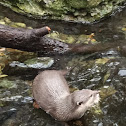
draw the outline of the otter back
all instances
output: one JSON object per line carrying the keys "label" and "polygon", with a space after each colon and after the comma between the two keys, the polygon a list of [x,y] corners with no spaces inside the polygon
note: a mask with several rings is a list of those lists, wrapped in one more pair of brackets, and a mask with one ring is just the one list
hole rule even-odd
{"label": "otter back", "polygon": [[35,100],[41,108],[42,107],[45,111],[50,111],[48,110],[52,108],[51,107],[56,105],[56,101],[61,98],[66,96],[70,94],[68,85],[63,75],[64,73],[64,71],[48,70],[47,70],[43,72],[36,76],[36,77],[33,82],[33,95]]}

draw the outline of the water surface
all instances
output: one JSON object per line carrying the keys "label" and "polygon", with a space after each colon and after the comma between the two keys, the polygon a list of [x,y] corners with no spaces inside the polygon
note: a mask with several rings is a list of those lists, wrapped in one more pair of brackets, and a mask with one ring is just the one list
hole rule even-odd
{"label": "water surface", "polygon": [[[88,111],[80,120],[69,122],[69,126],[125,126],[126,122],[126,113],[125,109],[126,103],[126,60],[125,56],[121,55],[119,51],[114,48],[110,48],[112,49],[102,52],[96,53],[89,55],[74,55],[74,54],[59,56],[54,56],[55,62],[49,69],[65,69],[69,67],[70,71],[67,75],[66,78],[71,88],[75,89],[76,88],[81,89],[85,88],[92,89],[104,89],[104,97],[101,99],[99,112],[101,113]],[[64,124],[55,120],[50,116],[43,111],[34,109],[32,105],[32,90],[31,86],[34,78],[39,72],[46,69],[26,69],[8,66],[4,69],[4,73],[10,76],[0,79],[0,83],[8,83],[9,86],[5,87],[0,87],[0,124],[3,126],[60,126]],[[79,35],[84,34],[88,35],[94,32],[95,38],[98,42],[126,42],[126,31],[121,29],[126,28],[126,8],[115,14],[111,17],[98,23],[90,24],[85,24],[69,23],[61,21],[43,20],[37,20],[28,18],[24,16],[19,15],[4,7],[0,6],[0,12],[1,18],[6,17],[10,18],[12,21],[25,23],[27,26],[31,26],[35,28],[40,27],[47,25],[53,30],[63,34],[72,35]]]}

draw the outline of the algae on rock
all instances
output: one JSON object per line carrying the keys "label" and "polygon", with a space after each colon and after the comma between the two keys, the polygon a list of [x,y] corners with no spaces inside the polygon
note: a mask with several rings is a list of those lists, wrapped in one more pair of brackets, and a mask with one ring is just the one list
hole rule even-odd
{"label": "algae on rock", "polygon": [[104,0],[78,0],[80,1],[76,0],[67,0],[67,3],[72,7],[77,9],[86,8],[91,8],[91,7],[99,5],[99,3],[100,3]]}
{"label": "algae on rock", "polygon": [[125,2],[125,0],[86,0],[47,0],[12,0],[14,1],[6,0],[1,0],[0,3],[1,4],[10,8],[15,11],[19,13],[21,13],[34,18],[58,19],[62,20],[71,21],[87,23],[99,20],[104,17],[111,14],[111,13],[121,5],[121,3]]}

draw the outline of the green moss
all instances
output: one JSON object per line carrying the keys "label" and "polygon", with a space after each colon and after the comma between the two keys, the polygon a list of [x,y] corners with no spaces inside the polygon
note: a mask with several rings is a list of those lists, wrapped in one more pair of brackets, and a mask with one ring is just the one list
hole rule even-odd
{"label": "green moss", "polygon": [[17,22],[16,24],[15,22],[15,26],[18,27],[26,28],[26,24]]}
{"label": "green moss", "polygon": [[[41,18],[45,17],[50,19],[57,19],[69,21],[77,21],[85,23],[89,23],[100,19],[106,16],[111,14],[112,11],[118,7],[120,3],[124,2],[126,0],[78,0],[80,1],[76,0],[12,0],[14,1],[6,0],[1,0],[0,3],[1,4],[2,4],[9,7],[16,12],[25,14],[31,17],[31,16],[35,18]],[[2,23],[4,23],[3,21]]]}
{"label": "green moss", "polygon": [[96,59],[96,62],[94,63],[99,64],[103,64],[103,65],[107,63],[110,59],[108,58],[99,58],[101,59]]}
{"label": "green moss", "polygon": [[102,115],[103,113],[100,107],[100,104],[97,104],[93,106],[90,110],[93,115],[98,116]]}
{"label": "green moss", "polygon": [[[91,35],[87,35],[83,34],[79,35],[69,35],[61,33],[56,32],[52,32],[54,33],[48,34],[48,37],[50,37],[54,39],[60,40],[67,43],[86,43],[86,44],[90,41],[87,39],[89,39]],[[92,40],[89,42],[94,43]]]}
{"label": "green moss", "polygon": [[56,10],[61,10],[59,11],[66,9],[65,4],[63,0],[54,0],[53,2],[50,0],[46,5],[46,7]]}
{"label": "green moss", "polygon": [[18,22],[13,22],[8,18],[6,17],[0,20],[0,24],[7,25],[14,27],[17,27],[26,28],[26,24]]}
{"label": "green moss", "polygon": [[24,13],[27,14],[25,13],[36,15],[43,15],[44,13],[43,9],[40,7],[38,3],[32,0],[28,1],[30,0],[16,0],[12,1],[6,0],[7,1],[2,0],[2,2],[0,2],[1,4],[5,4],[4,5],[9,7],[13,10],[20,13]]}
{"label": "green moss", "polygon": [[113,88],[115,87],[107,86],[100,89],[100,96],[101,100],[103,100],[108,97],[116,93],[117,91]]}
{"label": "green moss", "polygon": [[3,107],[4,105],[2,101],[0,101],[0,107]]}
{"label": "green moss", "polygon": [[9,81],[8,79],[1,79],[0,82],[0,87],[9,89],[12,88],[16,88],[16,86],[13,81]]}
{"label": "green moss", "polygon": [[80,1],[76,0],[67,0],[67,3],[72,7],[77,9],[84,8],[87,6],[87,0],[78,0]]}
{"label": "green moss", "polygon": [[90,8],[91,7],[97,6],[104,0],[88,0],[88,5],[86,5]]}
{"label": "green moss", "polygon": [[0,24],[5,25],[5,22],[0,20]]}
{"label": "green moss", "polygon": [[104,0],[78,0],[80,1],[76,0],[67,0],[67,3],[72,7],[78,9],[85,8],[89,8],[99,5],[99,3],[100,3]]}
{"label": "green moss", "polygon": [[69,38],[68,36],[67,43],[74,43],[75,41],[75,37],[74,39],[71,35]]}
{"label": "green moss", "polygon": [[25,12],[33,14],[42,15],[44,14],[44,12],[40,6],[36,3],[33,1],[27,1],[26,3],[26,0],[23,4],[17,3],[18,8],[19,8]]}
{"label": "green moss", "polygon": [[73,12],[74,10],[75,9],[71,9],[70,5],[69,7],[67,3],[66,5],[66,2],[63,0],[52,0],[54,1],[50,0],[46,1],[48,0],[44,0],[45,2],[45,6],[47,9],[46,13],[48,13],[52,15],[55,15],[59,17],[63,18],[63,15],[68,13],[69,12]]}
{"label": "green moss", "polygon": [[8,18],[6,16],[3,20],[7,23],[5,24],[10,24],[11,22],[12,21]]}
{"label": "green moss", "polygon": [[9,26],[19,28],[19,27],[24,28],[33,29],[31,27],[27,27],[26,24],[19,22],[12,22],[9,18],[5,17],[4,18],[0,20],[0,24],[9,25]]}
{"label": "green moss", "polygon": [[51,66],[54,62],[52,58],[46,57],[36,57],[38,58],[34,58],[26,60],[24,63],[27,67],[32,68],[39,68],[37,69],[42,68],[47,68]]}

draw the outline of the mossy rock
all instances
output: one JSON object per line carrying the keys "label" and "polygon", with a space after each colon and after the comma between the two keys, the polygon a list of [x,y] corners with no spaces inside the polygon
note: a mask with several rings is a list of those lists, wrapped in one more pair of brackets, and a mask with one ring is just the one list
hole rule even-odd
{"label": "mossy rock", "polygon": [[3,88],[8,89],[13,88],[17,88],[17,86],[14,82],[9,80],[6,78],[2,79],[0,81],[0,87]]}
{"label": "mossy rock", "polygon": [[104,87],[100,89],[100,96],[101,100],[103,100],[108,97],[116,93],[117,91],[113,88],[115,87],[108,86],[104,86]]}
{"label": "mossy rock", "polygon": [[22,63],[18,61],[13,61],[12,63],[8,64],[12,67],[27,68],[25,69],[30,68],[38,69],[45,68],[49,68],[51,66],[53,66],[51,65],[55,62],[54,61],[52,58],[48,57],[38,57],[30,59],[29,59],[25,61],[23,62],[25,63]]}
{"label": "mossy rock", "polygon": [[[85,0],[45,0],[21,0],[12,0],[14,1],[6,0],[1,0],[0,3],[1,4],[10,8],[18,13],[20,13],[26,15],[30,17],[42,19],[42,18],[51,19],[70,21],[80,22],[87,23],[93,22],[111,14],[111,13],[121,5],[121,3],[125,2],[125,0]],[[3,23],[5,22],[0,22]]]}
{"label": "mossy rock", "polygon": [[25,65],[30,68],[36,68],[40,69],[43,68],[47,68],[51,66],[54,62],[54,60],[52,58],[48,57],[36,57],[38,58],[29,59],[24,62]]}
{"label": "mossy rock", "polygon": [[67,0],[67,3],[72,7],[77,9],[84,8],[87,6],[87,0],[78,0],[80,1],[76,0]]}
{"label": "mossy rock", "polygon": [[88,8],[93,7],[99,5],[99,3],[100,3],[104,0],[78,0],[80,1],[76,0],[68,0],[67,3],[72,7],[78,9],[84,8]]}

